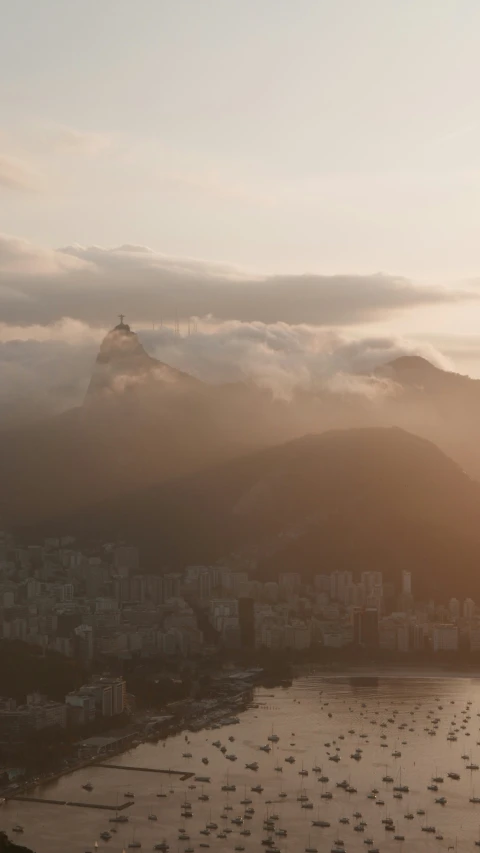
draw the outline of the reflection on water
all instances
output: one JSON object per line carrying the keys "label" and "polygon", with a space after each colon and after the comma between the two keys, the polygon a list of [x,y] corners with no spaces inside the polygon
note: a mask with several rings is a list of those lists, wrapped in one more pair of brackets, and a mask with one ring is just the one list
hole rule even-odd
{"label": "reflection on water", "polygon": [[[83,853],[95,847],[119,853],[135,840],[146,851],[166,839],[172,853],[209,846],[211,851],[262,851],[264,817],[276,812],[275,829],[287,831],[287,835],[271,833],[274,845],[281,851],[301,853],[308,847],[323,853],[343,842],[346,853],[374,848],[384,851],[406,851],[474,850],[474,841],[480,838],[480,805],[469,800],[480,795],[480,770],[468,770],[466,766],[480,764],[480,682],[472,678],[381,678],[376,686],[313,675],[297,680],[290,689],[257,690],[257,706],[243,714],[239,725],[192,734],[180,735],[158,744],[145,744],[113,760],[116,765],[195,771],[198,775],[211,777],[210,785],[161,774],[90,767],[31,792],[43,798],[123,805],[126,791],[135,793],[135,804],[125,812],[130,820],[122,825],[110,822],[113,812],[62,806],[9,802],[1,809],[1,826],[10,833],[14,823],[24,826],[22,842],[39,853]],[[434,777],[443,777],[437,792],[426,789]],[[181,815],[185,799],[191,803],[192,818]],[[219,824],[209,835],[200,834],[208,822]],[[386,831],[382,820],[392,818],[396,831]],[[108,841],[101,840],[101,832],[117,830]],[[395,796],[394,787],[408,786],[402,797]],[[424,825],[435,825],[435,834],[422,831]],[[311,826],[314,820],[331,824],[327,827]],[[236,785],[236,791],[221,791],[224,785]],[[377,799],[367,797],[372,788],[378,789]],[[218,740],[226,747],[226,753],[212,743]],[[336,786],[343,781],[355,792]],[[81,787],[89,782],[94,786],[91,792]],[[353,829],[365,821],[363,833]],[[393,783],[382,782],[384,775],[393,778]],[[245,768],[256,761],[259,770]],[[236,817],[244,817],[243,823],[231,823]],[[189,838],[178,839],[181,828]],[[459,774],[459,779],[448,778],[448,773]],[[227,760],[226,754],[236,755],[237,760]],[[259,749],[269,743],[270,753]],[[444,796],[446,805],[434,802]],[[279,742],[267,739],[275,733]],[[247,808],[255,812],[244,816]]]}

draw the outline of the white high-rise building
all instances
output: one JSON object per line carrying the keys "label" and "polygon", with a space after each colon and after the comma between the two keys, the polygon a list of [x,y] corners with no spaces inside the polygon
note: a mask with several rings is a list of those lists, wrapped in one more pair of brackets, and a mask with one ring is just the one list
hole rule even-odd
{"label": "white high-rise building", "polygon": [[474,619],[476,607],[475,602],[470,598],[466,598],[463,604],[463,617],[469,621]]}

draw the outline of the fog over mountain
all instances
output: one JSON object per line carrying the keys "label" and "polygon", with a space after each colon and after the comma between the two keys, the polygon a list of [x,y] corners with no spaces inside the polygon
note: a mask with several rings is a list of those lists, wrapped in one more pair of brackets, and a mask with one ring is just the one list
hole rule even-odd
{"label": "fog over mountain", "polygon": [[[389,382],[371,381],[367,384],[357,375],[371,374],[375,368],[401,355],[422,354],[438,366],[450,367],[450,363],[433,346],[390,336],[356,336],[347,330],[281,323],[218,321],[207,319],[197,322],[196,330],[187,335],[187,325],[183,323],[180,337],[168,326],[138,329],[138,337],[150,356],[206,382],[216,384],[234,381],[249,381],[272,392],[273,396],[288,400],[296,390],[316,390],[327,385],[332,390],[371,395],[388,391]],[[48,326],[12,327],[0,324],[0,415],[3,426],[54,414],[80,404],[86,392],[99,346],[107,331],[69,318]]]}
{"label": "fog over mountain", "polygon": [[[357,341],[342,334],[303,326],[225,323],[182,337],[165,328],[145,334],[145,345],[124,318],[102,338],[79,404],[56,415],[5,428],[0,434],[0,510],[8,523],[26,523],[58,515],[59,511],[83,510],[97,501],[204,470],[244,454],[313,433],[329,430],[397,425],[433,440],[474,476],[480,476],[480,451],[474,436],[480,402],[480,382],[448,372],[402,346],[387,339]],[[156,359],[158,349],[166,358]],[[94,347],[91,340],[81,346]]]}

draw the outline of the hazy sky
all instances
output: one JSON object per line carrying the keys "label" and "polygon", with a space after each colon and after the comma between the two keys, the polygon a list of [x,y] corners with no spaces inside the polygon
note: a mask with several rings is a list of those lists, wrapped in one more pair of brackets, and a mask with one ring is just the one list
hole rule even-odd
{"label": "hazy sky", "polygon": [[[48,324],[65,315],[89,324],[97,310],[100,323],[126,306],[133,321],[157,319],[165,307],[166,281],[181,284],[168,305],[192,298],[191,313],[211,313],[225,320],[332,323],[418,336],[456,357],[458,366],[480,374],[479,304],[480,140],[480,0],[80,0],[17,0],[1,4],[0,47],[0,233],[0,307],[5,324]],[[236,268],[249,291],[223,285],[237,275]],[[151,246],[157,254],[145,264],[141,246]],[[103,249],[128,244],[125,251],[108,256]],[[208,263],[191,267],[188,258],[203,259]],[[51,252],[68,245],[67,255]]]}
{"label": "hazy sky", "polygon": [[3,4],[0,34],[1,172],[1,229],[52,246],[72,243],[118,245],[126,242],[146,244],[168,254],[198,256],[268,271],[371,272],[381,270],[412,277],[447,279],[479,275],[478,224],[480,217],[480,96],[478,91],[480,10],[477,0],[198,0],[19,0]]}

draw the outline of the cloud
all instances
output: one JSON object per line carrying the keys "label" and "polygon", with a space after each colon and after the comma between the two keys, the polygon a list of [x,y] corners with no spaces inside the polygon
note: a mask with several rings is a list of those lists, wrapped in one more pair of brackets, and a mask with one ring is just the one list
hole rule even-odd
{"label": "cloud", "polygon": [[289,399],[296,390],[315,392],[327,388],[334,393],[352,393],[370,396],[390,389],[383,380],[368,379],[376,368],[402,355],[415,354],[423,355],[439,367],[449,369],[452,365],[432,346],[393,337],[354,337],[343,331],[325,329],[309,325],[291,325],[283,323],[266,324],[258,321],[251,323],[230,321],[219,324],[200,323],[198,332],[179,338],[171,329],[143,330],[139,335],[148,352],[174,367],[192,374],[205,381],[216,383],[247,380],[271,391],[277,397]]}
{"label": "cloud", "polygon": [[43,187],[43,180],[40,175],[33,170],[29,165],[16,158],[0,154],[0,190],[21,191],[40,191]]}
{"label": "cloud", "polygon": [[[20,294],[25,298],[28,294],[32,297],[36,296],[35,281],[47,287],[50,278],[53,284],[58,276],[68,277],[69,274],[81,271],[87,273],[90,268],[90,264],[75,257],[47,248],[39,247],[24,239],[0,233],[0,286],[6,286],[10,292]],[[58,287],[65,286],[63,282]]]}
{"label": "cloud", "polygon": [[50,129],[49,132],[51,143],[56,150],[62,150],[94,157],[100,154],[111,146],[111,137],[106,134],[82,131],[68,126],[59,125]]}
{"label": "cloud", "polygon": [[123,311],[131,323],[138,325],[146,320],[155,321],[211,315],[221,320],[260,321],[267,323],[311,324],[327,326],[351,324],[379,319],[396,311],[427,305],[454,303],[478,298],[479,290],[473,285],[455,289],[413,283],[404,278],[381,273],[369,275],[255,275],[227,265],[197,259],[166,256],[146,247],[127,244],[117,248],[71,245],[59,250],[38,247],[18,238],[2,235],[0,239],[0,285],[20,292],[25,298],[8,300],[4,307],[4,321],[15,324],[49,324],[67,316],[92,324],[110,326],[119,311]]}
{"label": "cloud", "polygon": [[[346,333],[302,325],[229,322],[221,323],[201,323],[192,335],[179,337],[168,327],[140,330],[139,337],[148,352],[162,361],[210,383],[246,381],[271,392],[275,398],[289,401],[297,391],[314,393],[324,391],[343,396],[359,395],[369,401],[380,400],[396,392],[392,383],[372,375],[376,367],[401,355],[422,354],[441,367],[450,366],[433,347],[389,337],[357,338]],[[48,326],[15,327],[0,323],[0,417],[3,423],[59,412],[81,403],[87,388],[101,339],[107,331],[69,318]]]}

